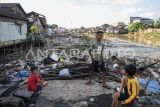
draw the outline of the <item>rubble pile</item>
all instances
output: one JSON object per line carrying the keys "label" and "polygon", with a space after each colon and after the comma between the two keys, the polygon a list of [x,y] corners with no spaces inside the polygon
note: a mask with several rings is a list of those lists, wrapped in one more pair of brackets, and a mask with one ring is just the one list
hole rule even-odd
{"label": "rubble pile", "polygon": [[[1,74],[0,78],[1,88],[1,97],[7,97],[11,95],[9,94],[15,92],[12,90],[17,90],[19,85],[19,87],[20,87],[30,74],[29,68],[34,65],[38,66],[39,68],[40,73],[46,81],[47,80],[66,80],[77,79],[81,79],[85,78],[89,76],[89,72],[91,68],[90,64],[84,61],[85,62],[71,63],[67,64],[63,62],[59,62],[55,61],[49,57],[51,61],[50,63],[45,63],[48,61],[44,61],[48,58],[46,58],[42,61],[21,60],[12,61],[7,64],[3,65],[1,65]],[[159,94],[160,90],[159,82],[160,83],[159,77],[160,73],[159,69],[160,65],[160,61],[157,59],[145,58],[147,57],[142,58],[138,57],[132,58],[124,58],[126,57],[119,58],[115,57],[117,56],[112,56],[112,57],[106,60],[106,64],[108,67],[108,74],[107,78],[113,81],[115,81],[120,82],[123,74],[123,67],[127,64],[132,63],[137,65],[138,74],[141,86],[143,86],[143,91],[148,91],[146,92],[150,95],[154,97]],[[102,74],[97,74],[97,76],[98,76]]]}
{"label": "rubble pile", "polygon": [[[51,52],[49,53],[47,57],[45,57],[38,59],[34,59],[31,57],[21,60],[20,59],[8,62],[7,64],[1,64],[0,69],[0,106],[4,106],[7,102],[4,105],[5,99],[5,98],[9,98],[13,99],[16,98],[20,100],[14,101],[23,105],[26,104],[26,100],[23,99],[25,98],[17,97],[20,93],[16,93],[17,91],[22,93],[25,92],[29,94],[25,95],[28,97],[33,97],[32,94],[34,93],[29,93],[25,91],[23,89],[25,88],[26,84],[25,84],[27,79],[30,74],[30,67],[34,66],[34,65],[38,66],[40,74],[41,74],[44,79],[49,81],[52,80],[66,80],[79,79],[83,79],[87,78],[90,74],[91,66],[91,61],[88,54],[85,53],[85,52],[80,55],[80,53],[76,52],[71,53],[67,50],[74,49],[78,49],[81,51],[85,51],[88,47],[87,43],[88,41],[83,39],[82,37],[61,37],[57,36],[59,37],[53,37],[52,39],[46,38],[47,44],[44,48],[49,49],[58,49],[59,53]],[[146,104],[149,95],[150,103],[152,100],[152,103],[156,104],[160,102],[159,98],[160,94],[160,60],[158,59],[151,58],[147,57],[118,57],[118,55],[112,55],[114,56],[110,56],[105,60],[105,64],[107,68],[107,78],[111,81],[115,81],[120,83],[121,79],[123,75],[123,70],[124,66],[131,63],[136,65],[137,67],[137,76],[139,77],[139,81],[142,87],[142,92],[143,92],[140,98],[140,103],[145,104]],[[66,50],[65,53],[62,54],[62,50]],[[101,73],[98,73],[97,76],[101,76]],[[79,56],[81,57],[76,57],[74,56],[75,54]],[[90,103],[91,103],[90,99],[86,100]],[[68,54],[73,54],[72,56],[70,55],[68,57]],[[16,107],[20,107],[18,106],[13,106]],[[18,90],[22,89],[22,91]],[[89,104],[92,105],[94,104]],[[23,107],[25,106],[20,106]]]}

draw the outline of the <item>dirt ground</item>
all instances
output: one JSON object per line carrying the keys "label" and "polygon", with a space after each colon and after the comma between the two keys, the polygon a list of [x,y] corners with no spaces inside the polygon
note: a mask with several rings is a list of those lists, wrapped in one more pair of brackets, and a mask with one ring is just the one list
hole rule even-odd
{"label": "dirt ground", "polygon": [[[82,100],[86,98],[87,97],[92,96],[96,96],[104,94],[111,94],[115,91],[112,89],[108,90],[108,89],[103,88],[101,84],[95,81],[94,80],[92,85],[85,85],[85,82],[88,80],[52,80],[54,81],[49,81],[49,83],[47,87],[43,90],[39,98],[39,102],[40,102],[37,107],[43,107],[46,102],[47,102],[47,107],[51,107],[52,106],[48,106],[53,102],[53,103],[59,100],[61,101],[70,102],[77,102]],[[112,88],[116,88],[114,87],[119,86],[119,84],[115,82],[110,82],[112,81],[108,82],[107,81],[107,85],[111,87]],[[75,103],[74,107],[78,107],[77,103],[76,105]],[[84,103],[86,102],[82,102],[80,103]],[[43,102],[45,103],[42,103]]]}
{"label": "dirt ground", "polygon": [[[93,81],[93,84],[91,85],[85,85],[85,82],[88,80],[53,80],[55,81],[50,81],[48,85],[43,91],[41,95],[42,96],[47,96],[49,99],[54,100],[52,99],[63,98],[65,100],[76,100],[89,96],[96,96],[96,95],[112,93],[113,91],[112,89],[110,90],[103,88],[100,83]],[[115,82],[109,82],[107,84],[112,88],[116,88],[114,87],[119,85],[119,84]]]}

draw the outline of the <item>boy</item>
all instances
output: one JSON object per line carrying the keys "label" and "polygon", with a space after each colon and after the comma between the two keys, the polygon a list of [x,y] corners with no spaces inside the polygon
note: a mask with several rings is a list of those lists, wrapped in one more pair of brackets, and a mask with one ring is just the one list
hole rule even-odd
{"label": "boy", "polygon": [[46,86],[48,82],[44,81],[43,80],[38,73],[38,67],[34,66],[32,67],[31,67],[30,71],[31,69],[31,74],[28,79],[28,91],[38,92],[42,90],[44,86],[45,87]]}
{"label": "boy", "polygon": [[[135,76],[136,72],[136,68],[135,66],[131,64],[132,65],[126,65],[125,68],[126,77],[122,79],[121,86],[119,92],[118,92],[113,96],[113,100],[112,105],[111,107],[118,107],[118,101],[122,102],[120,103],[122,104],[126,104],[124,105],[131,104],[138,98],[138,96],[140,87],[138,81]],[[122,93],[122,90],[124,90],[124,93]]]}
{"label": "boy", "polygon": [[91,80],[93,75],[93,72],[95,72],[99,70],[99,68],[102,73],[103,71],[102,82],[102,87],[106,88],[110,88],[105,84],[106,80],[106,71],[103,57],[104,45],[104,43],[102,41],[103,37],[103,33],[102,31],[98,31],[97,33],[96,31],[96,40],[95,40],[90,43],[89,54],[92,60],[92,70],[90,72],[90,76],[89,81],[85,84],[87,85],[91,84]]}
{"label": "boy", "polygon": [[37,72],[38,79],[43,83],[38,83],[38,85],[41,89],[42,86],[42,88],[46,86],[47,86],[48,82],[49,81],[45,81],[41,75],[40,76],[39,72]]}

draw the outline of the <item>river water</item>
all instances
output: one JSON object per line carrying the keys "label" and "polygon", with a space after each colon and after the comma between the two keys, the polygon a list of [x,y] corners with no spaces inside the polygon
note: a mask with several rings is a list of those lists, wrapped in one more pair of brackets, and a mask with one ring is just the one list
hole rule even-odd
{"label": "river water", "polygon": [[158,47],[150,46],[145,44],[135,43],[137,42],[132,42],[125,40],[115,38],[111,38],[113,39],[110,39],[111,51],[115,51],[111,53],[115,53],[113,54],[117,53],[120,56],[127,56],[125,55],[134,56],[132,55],[136,56],[140,56],[144,57],[144,56],[156,58],[160,58],[160,48]]}

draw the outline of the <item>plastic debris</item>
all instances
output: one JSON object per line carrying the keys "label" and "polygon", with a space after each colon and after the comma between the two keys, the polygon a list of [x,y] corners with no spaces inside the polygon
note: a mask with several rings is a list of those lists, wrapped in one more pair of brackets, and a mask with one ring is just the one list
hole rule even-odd
{"label": "plastic debris", "polygon": [[55,61],[58,61],[59,59],[58,55],[57,55],[54,53],[53,52],[50,58]]}
{"label": "plastic debris", "polygon": [[139,83],[143,85],[147,85],[147,90],[153,93],[159,93],[160,91],[160,86],[158,82],[158,81],[151,80],[145,79],[139,79]]}
{"label": "plastic debris", "polygon": [[65,77],[70,76],[69,70],[68,69],[64,69],[60,71],[59,74],[60,76],[64,76]]}

